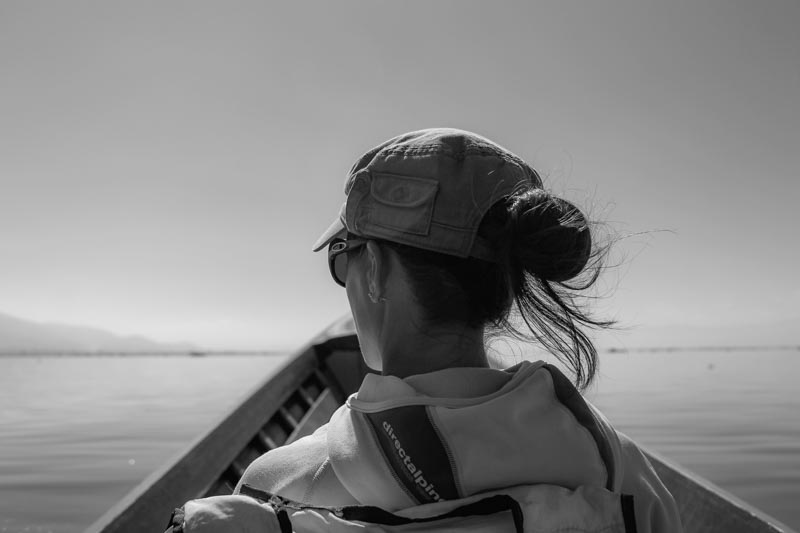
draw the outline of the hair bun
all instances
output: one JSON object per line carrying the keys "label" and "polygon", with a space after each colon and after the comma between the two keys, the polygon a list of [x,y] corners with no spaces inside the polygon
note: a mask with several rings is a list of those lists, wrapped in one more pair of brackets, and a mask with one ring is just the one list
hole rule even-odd
{"label": "hair bun", "polygon": [[512,228],[512,240],[510,244],[511,257],[530,273],[545,280],[559,282],[566,281],[578,275],[586,265],[591,255],[592,242],[587,220],[578,208],[568,201],[555,197],[541,189],[529,189],[520,195],[512,198],[511,212]]}

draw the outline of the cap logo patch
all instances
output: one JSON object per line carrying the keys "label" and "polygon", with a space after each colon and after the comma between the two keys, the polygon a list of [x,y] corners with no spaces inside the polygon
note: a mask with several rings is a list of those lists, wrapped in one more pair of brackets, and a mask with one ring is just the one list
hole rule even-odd
{"label": "cap logo patch", "polygon": [[368,210],[369,222],[374,225],[417,235],[428,235],[430,228],[436,196],[439,186],[438,180],[390,174],[373,173],[370,194],[371,200],[375,203],[374,207]]}

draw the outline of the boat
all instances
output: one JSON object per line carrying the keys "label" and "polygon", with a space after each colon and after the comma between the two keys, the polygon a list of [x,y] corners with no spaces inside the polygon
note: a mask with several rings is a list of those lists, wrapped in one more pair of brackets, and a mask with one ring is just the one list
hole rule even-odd
{"label": "boat", "polygon": [[[298,351],[277,371],[256,388],[216,426],[190,444],[186,450],[148,477],[86,530],[92,533],[133,532],[163,532],[173,510],[191,499],[231,493],[248,465],[265,452],[310,434],[329,419],[331,415],[360,384],[368,369],[362,360],[351,318],[340,320]],[[643,450],[663,482],[675,497],[686,533],[793,533],[790,528],[704,479],[651,451]]]}

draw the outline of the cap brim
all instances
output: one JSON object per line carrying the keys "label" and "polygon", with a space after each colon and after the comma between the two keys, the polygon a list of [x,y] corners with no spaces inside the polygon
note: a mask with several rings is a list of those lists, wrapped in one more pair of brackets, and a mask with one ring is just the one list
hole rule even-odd
{"label": "cap brim", "polygon": [[312,249],[315,252],[319,251],[325,247],[335,238],[339,237],[344,238],[347,232],[344,222],[340,215],[320,237],[313,246]]}

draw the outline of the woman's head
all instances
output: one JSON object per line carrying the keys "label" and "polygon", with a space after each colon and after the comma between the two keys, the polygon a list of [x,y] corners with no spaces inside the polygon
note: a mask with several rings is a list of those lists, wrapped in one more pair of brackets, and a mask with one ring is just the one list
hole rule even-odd
{"label": "woman's head", "polygon": [[[332,272],[346,260],[362,261],[360,268],[369,269],[376,249],[384,266],[401,275],[426,332],[442,325],[494,331],[505,330],[519,337],[535,338],[573,367],[579,386],[588,383],[594,373],[596,355],[593,345],[575,324],[604,325],[589,318],[572,302],[572,290],[588,287],[596,278],[598,253],[593,248],[588,223],[577,207],[544,191],[538,174],[521,159],[487,139],[460,130],[436,129],[408,133],[383,143],[360,158],[350,172],[346,186],[347,199],[337,220],[315,246],[316,251],[335,240],[349,237],[352,250],[341,250],[341,243],[332,246]],[[376,297],[372,289],[366,285],[347,289],[356,319],[369,320],[371,329],[383,327],[378,318],[360,310]],[[526,329],[520,329],[510,315],[518,310]],[[373,241],[369,248],[355,238]],[[568,285],[577,278],[583,282]]]}

